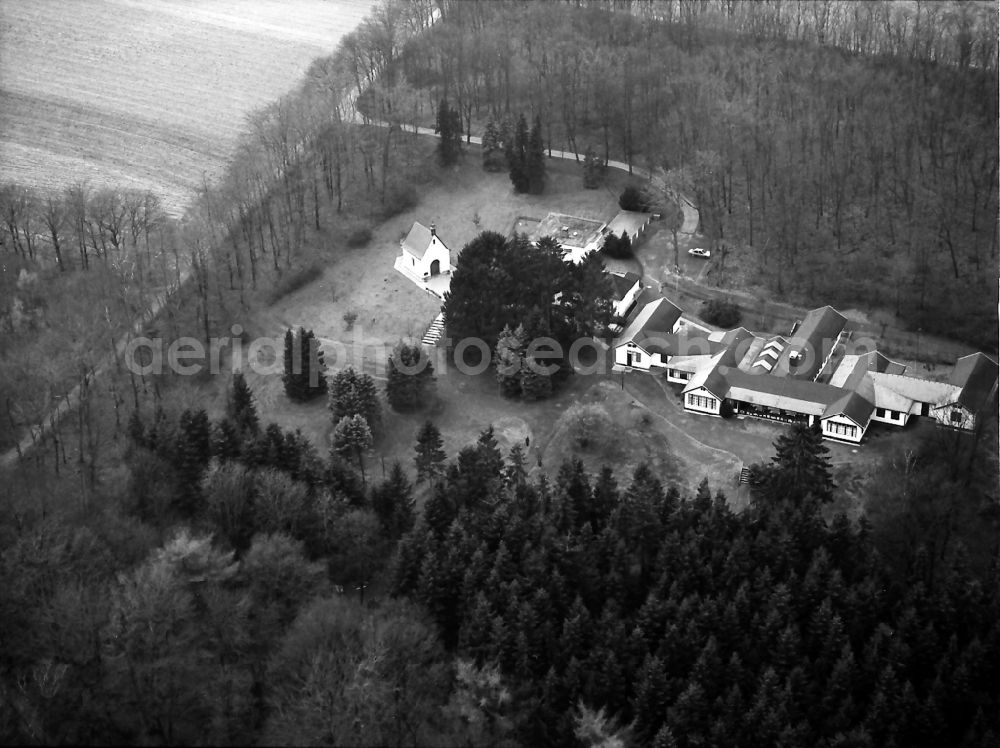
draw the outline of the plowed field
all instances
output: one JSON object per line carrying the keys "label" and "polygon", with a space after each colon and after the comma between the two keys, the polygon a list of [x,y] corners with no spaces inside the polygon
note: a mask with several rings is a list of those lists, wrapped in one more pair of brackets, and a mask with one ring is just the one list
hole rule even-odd
{"label": "plowed field", "polygon": [[373,3],[365,0],[0,0],[0,179],[44,187],[61,187],[77,181],[154,189],[176,215],[203,179],[216,177],[232,150],[248,113],[274,99],[296,84],[313,58],[330,53],[343,35],[357,26]]}

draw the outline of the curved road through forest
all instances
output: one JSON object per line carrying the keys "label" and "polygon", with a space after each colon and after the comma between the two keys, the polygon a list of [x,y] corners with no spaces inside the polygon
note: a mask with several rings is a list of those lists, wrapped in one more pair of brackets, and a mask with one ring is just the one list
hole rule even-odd
{"label": "curved road through forest", "polygon": [[[696,233],[699,222],[699,215],[696,207],[686,196],[678,195],[679,202],[684,218],[679,233],[690,234]],[[649,181],[652,177],[650,171],[642,167],[627,164],[621,161],[608,160],[606,167],[617,169]],[[547,153],[549,157],[581,162],[580,154],[574,152],[550,149]],[[402,128],[406,132],[438,138],[438,134],[431,128],[416,126]],[[356,119],[357,123],[386,127],[388,123],[367,119],[357,112]],[[468,144],[482,145],[482,138],[478,136],[469,136],[463,140]]]}

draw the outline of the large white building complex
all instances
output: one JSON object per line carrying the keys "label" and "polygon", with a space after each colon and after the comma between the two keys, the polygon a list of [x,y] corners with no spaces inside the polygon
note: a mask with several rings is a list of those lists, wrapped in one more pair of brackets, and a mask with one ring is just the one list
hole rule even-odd
{"label": "large white building complex", "polygon": [[761,336],[742,328],[727,331],[701,332],[681,322],[681,310],[666,299],[656,299],[640,310],[615,342],[615,364],[622,369],[649,372],[681,387],[685,410],[709,416],[742,415],[787,422],[802,421],[819,425],[825,438],[859,444],[873,421],[902,427],[913,417],[930,417],[943,426],[970,431],[996,400],[999,364],[981,352],[959,358],[947,381],[934,381],[909,373],[906,368],[854,338],[852,325],[842,314],[828,306],[809,311],[788,336]]}

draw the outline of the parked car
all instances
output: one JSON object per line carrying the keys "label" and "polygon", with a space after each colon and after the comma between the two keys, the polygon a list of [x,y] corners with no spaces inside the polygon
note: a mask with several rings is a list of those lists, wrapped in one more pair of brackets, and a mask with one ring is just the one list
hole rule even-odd
{"label": "parked car", "polygon": [[711,253],[708,249],[700,248],[695,247],[688,250],[688,254],[698,257],[707,258],[711,258]]}

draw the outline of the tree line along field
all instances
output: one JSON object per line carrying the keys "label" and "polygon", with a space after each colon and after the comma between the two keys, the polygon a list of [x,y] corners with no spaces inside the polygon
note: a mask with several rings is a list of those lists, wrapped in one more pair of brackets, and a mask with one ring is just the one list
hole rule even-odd
{"label": "tree line along field", "polygon": [[314,58],[332,52],[341,36],[357,26],[372,4],[363,0],[238,2],[234,0],[210,0],[195,3],[178,0],[41,0],[29,3],[7,2],[0,5],[0,180],[55,190],[85,179],[93,185],[154,190],[174,215],[180,215],[195,189],[219,175],[238,140],[248,113],[277,97],[297,81]]}
{"label": "tree line along field", "polygon": [[[0,273],[0,401],[5,403],[0,440],[5,450],[73,386],[108,353],[108,336],[118,338],[130,319],[149,309],[155,295],[179,278],[191,245],[174,233],[176,223],[196,194],[220,176],[247,125],[247,116],[297,82],[312,59],[330,53],[343,35],[358,24],[372,4],[350,0],[242,3],[222,0],[194,3],[165,0],[143,3],[121,0],[43,1],[36,3],[0,3],[0,175],[7,232],[0,242],[8,258]],[[43,270],[27,287],[19,282],[19,272]]]}

